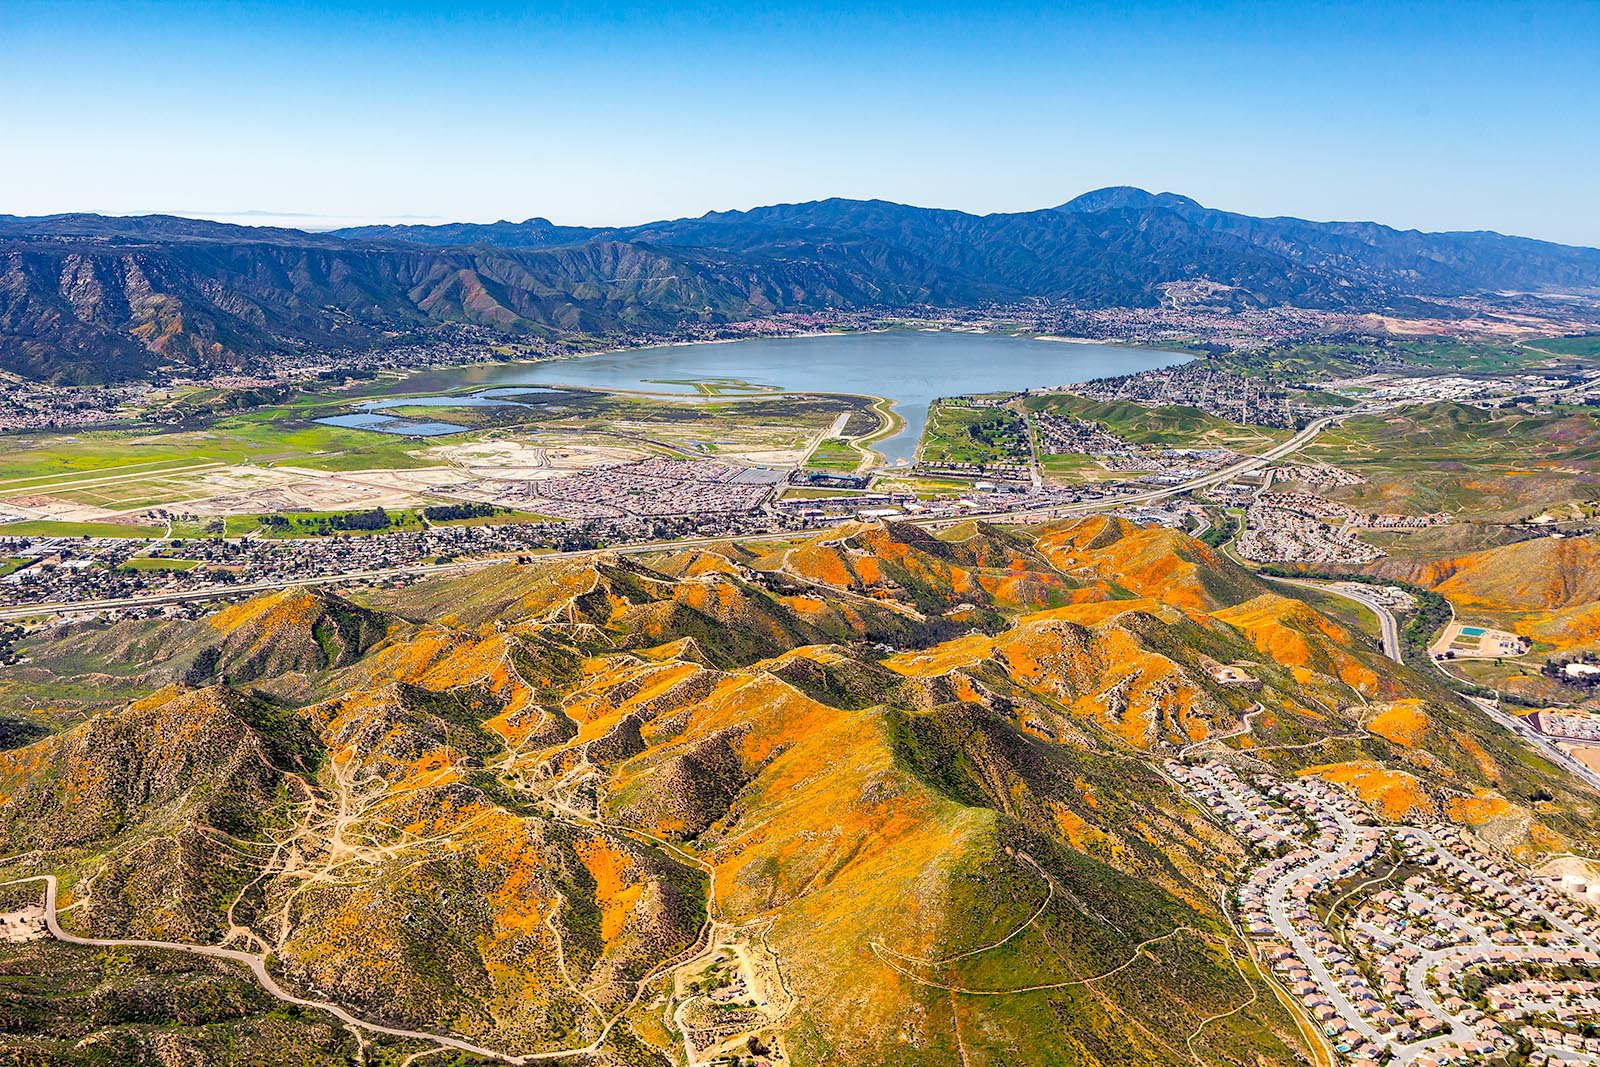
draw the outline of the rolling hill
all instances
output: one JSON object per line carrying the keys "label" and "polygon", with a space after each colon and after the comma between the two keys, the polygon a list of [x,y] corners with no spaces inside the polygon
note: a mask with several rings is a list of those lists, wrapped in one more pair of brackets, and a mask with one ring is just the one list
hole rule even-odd
{"label": "rolling hill", "polygon": [[1447,598],[1458,612],[1473,619],[1490,621],[1557,652],[1600,649],[1600,546],[1591,535],[1565,538],[1542,537],[1424,563],[1390,562],[1378,570],[1430,588]]}
{"label": "rolling hill", "polygon": [[[423,1030],[518,1056],[579,1048],[594,1065],[666,1065],[687,1050],[780,1045],[792,1063],[1288,1065],[1306,1060],[1300,1030],[1275,998],[1254,996],[1253,963],[1220,904],[1244,848],[1175,790],[1162,762],[1197,742],[1242,750],[1284,773],[1318,774],[1407,817],[1467,818],[1458,798],[1484,794],[1471,825],[1519,850],[1593,847],[1591,803],[1424,677],[1386,662],[1370,640],[1177,533],[1093,518],[1022,533],[969,524],[937,537],[910,527],[857,523],[770,548],[513,563],[350,598],[273,594],[194,620],[93,622],[24,643],[31,685],[116,666],[126,688],[82,721],[0,758],[0,880],[51,873],[60,880],[61,924],[80,935],[230,946],[259,957],[285,987],[385,1026]],[[236,968],[207,977],[154,949],[95,978],[93,949],[0,945],[0,972],[42,989],[39,967],[73,975],[72,998],[142,997],[145,1015],[108,1014],[97,1039],[132,1063],[180,1046],[191,1063],[227,1063],[227,1044],[261,1063],[322,1062],[344,1054],[315,1004],[276,1014]],[[76,1062],[78,1031],[25,1013],[6,1036],[49,1062]],[[367,1031],[369,1062],[398,1062],[423,1044]],[[216,987],[216,1021],[172,1006],[197,981]],[[1250,672],[1249,691],[1222,681],[1221,664]],[[295,1034],[319,1051],[286,1051]]]}

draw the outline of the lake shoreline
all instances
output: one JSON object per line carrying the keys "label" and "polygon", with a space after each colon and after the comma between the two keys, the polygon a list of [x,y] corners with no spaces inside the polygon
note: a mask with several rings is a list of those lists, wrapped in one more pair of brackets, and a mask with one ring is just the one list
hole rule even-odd
{"label": "lake shoreline", "polygon": [[447,407],[438,397],[459,397],[466,407],[475,395],[521,387],[593,392],[685,403],[735,403],[800,395],[852,396],[889,406],[902,425],[872,442],[888,463],[912,458],[932,401],[941,397],[1057,389],[1084,381],[1177,364],[1195,358],[1188,352],[1058,338],[1047,339],[993,331],[897,327],[626,347],[540,360],[514,360],[421,370],[397,383],[388,400],[410,395]]}

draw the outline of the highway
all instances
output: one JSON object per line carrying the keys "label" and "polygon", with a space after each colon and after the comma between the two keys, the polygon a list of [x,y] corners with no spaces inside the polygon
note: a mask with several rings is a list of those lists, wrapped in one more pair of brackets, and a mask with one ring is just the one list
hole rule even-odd
{"label": "highway", "polygon": [[[283,578],[189,590],[179,590],[112,599],[54,602],[0,607],[0,621],[187,603],[200,603],[246,594],[293,588],[458,573],[507,562],[507,555],[437,564],[417,564],[328,575]],[[1046,521],[1161,501],[1224,482],[1271,463],[1302,448],[1343,415],[1317,419],[1289,439],[1256,456],[1174,486],[1081,502],[1035,509],[907,519],[908,523],[935,529],[972,521]],[[638,554],[752,541],[767,541],[786,535],[784,531],[765,531],[751,534],[623,544],[604,548],[532,554],[535,560],[570,559],[605,554]]]}
{"label": "highway", "polygon": [[[1521,738],[1537,751],[1572,773],[1600,793],[1600,775],[1567,752],[1521,717],[1509,714],[1500,709],[1498,701],[1462,694],[1463,698],[1483,712],[1489,718]],[[1429,658],[1438,672],[1451,682],[1456,683],[1463,681],[1449,671],[1442,660],[1435,659],[1430,652]],[[1456,620],[1454,605],[1445,600],[1451,611],[1451,621]]]}
{"label": "highway", "polygon": [[[1596,791],[1600,793],[1600,775],[1563,750],[1559,746],[1520,717],[1503,712],[1494,701],[1462,694],[1465,699],[1491,719],[1525,741],[1538,752],[1570,771]],[[1373,611],[1380,621],[1383,649],[1386,656],[1398,663],[1403,663],[1400,647],[1398,622],[1392,611],[1380,602],[1348,587],[1297,579],[1277,578],[1257,573],[1257,577],[1280,583],[1313,589],[1359,603]],[[1461,681],[1430,655],[1429,659],[1440,673],[1452,682]]]}
{"label": "highway", "polygon": [[1374,597],[1358,592],[1346,585],[1338,585],[1307,580],[1282,578],[1259,574],[1258,577],[1281,584],[1291,585],[1322,592],[1352,601],[1368,608],[1376,615],[1380,623],[1383,653],[1397,663],[1403,663],[1400,644],[1398,620],[1390,609]]}
{"label": "highway", "polygon": [[1000,521],[1042,521],[1092,513],[1108,509],[1157,502],[1229,481],[1274,462],[1305,447],[1330,425],[1348,416],[1348,412],[1315,420],[1289,439],[1255,456],[1247,457],[1232,465],[1169,487],[1083,502],[1026,509],[917,520],[910,521],[929,526],[951,525],[976,519]]}
{"label": "highway", "polygon": [[[1492,720],[1522,739],[1540,753],[1571,772],[1595,790],[1600,792],[1600,775],[1565,751],[1521,717],[1503,712],[1495,701],[1461,694],[1466,700]],[[1331,585],[1301,580],[1275,578],[1271,580],[1318,590],[1363,604],[1377,614],[1382,627],[1385,654],[1397,662],[1403,662],[1400,652],[1397,619],[1387,607],[1374,599],[1345,588],[1335,588]],[[1430,655],[1429,659],[1443,676],[1453,682],[1461,681]]]}
{"label": "highway", "polygon": [[1595,790],[1600,793],[1600,775],[1563,750],[1552,740],[1540,732],[1521,717],[1505,713],[1493,700],[1463,695],[1467,700],[1492,720],[1509,730],[1528,743],[1540,753],[1571,772]]}
{"label": "highway", "polygon": [[[1381,646],[1385,656],[1397,663],[1404,663],[1401,650],[1399,625],[1396,617],[1388,607],[1377,599],[1351,587],[1351,582],[1338,586],[1313,580],[1284,578],[1263,574],[1254,568],[1250,568],[1257,578],[1280,584],[1290,585],[1322,592],[1358,603],[1372,611],[1380,622]],[[1234,539],[1228,539],[1223,546],[1224,552],[1241,566],[1248,566],[1233,552]],[[1323,426],[1312,425],[1307,427],[1308,431],[1315,427],[1318,432],[1333,420],[1323,420]]]}
{"label": "highway", "polygon": [[184,603],[200,603],[235,595],[302,587],[461,571],[505,560],[495,559],[461,563],[421,565],[353,572],[346,574],[281,579],[148,594],[124,598],[44,603],[0,608],[0,621],[30,618],[45,615],[60,615]]}
{"label": "highway", "polygon": [[[124,598],[44,603],[0,608],[0,621],[28,618],[183,603],[198,603],[245,594],[295,588],[467,572],[512,561],[514,554],[441,563],[417,564],[306,577],[291,577],[195,589],[154,593]],[[666,542],[648,542],[582,550],[524,553],[536,561],[579,558],[607,554],[639,554],[753,540],[770,541],[777,534],[766,532],[739,536],[697,538]]]}

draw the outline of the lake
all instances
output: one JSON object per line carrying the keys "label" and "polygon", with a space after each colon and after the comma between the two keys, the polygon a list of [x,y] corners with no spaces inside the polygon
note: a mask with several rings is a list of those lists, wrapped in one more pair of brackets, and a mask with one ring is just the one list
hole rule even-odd
{"label": "lake", "polygon": [[[893,330],[881,332],[764,339],[640,348],[544,362],[483,365],[424,372],[406,382],[407,389],[452,390],[523,385],[566,386],[684,396],[698,395],[693,382],[709,383],[727,395],[750,395],[751,391],[729,383],[747,383],[764,391],[866,394],[890,398],[906,424],[900,433],[875,445],[892,463],[911,460],[932,400],[944,396],[1058,386],[1186,362],[1190,355],[1161,350],[950,331]],[[488,402],[503,402],[512,394],[496,389],[479,394]]]}
{"label": "lake", "polygon": [[[396,435],[424,437],[431,436],[443,436],[466,431],[468,427],[446,422],[421,422],[372,413],[360,412],[318,418],[312,421],[322,424],[346,428],[368,430]],[[473,406],[458,404],[453,406]]]}

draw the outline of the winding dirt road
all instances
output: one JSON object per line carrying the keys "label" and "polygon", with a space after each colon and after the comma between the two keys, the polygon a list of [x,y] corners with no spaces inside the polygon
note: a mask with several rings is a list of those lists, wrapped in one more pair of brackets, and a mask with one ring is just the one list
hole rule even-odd
{"label": "winding dirt road", "polygon": [[579,1048],[518,1055],[490,1048],[447,1035],[387,1026],[358,1018],[337,1004],[300,997],[283,988],[267,970],[265,956],[220,946],[188,944],[148,939],[86,938],[64,932],[59,924],[57,912],[57,880],[55,875],[45,874],[12,880],[3,884],[10,885],[41,881],[45,883],[45,923],[51,935],[64,943],[88,947],[143,948],[183,952],[243,964],[249,969],[266,992],[281,1002],[328,1012],[349,1027],[373,1033],[425,1042],[516,1065],[588,1055],[597,1052],[605,1035],[590,1045]]}

